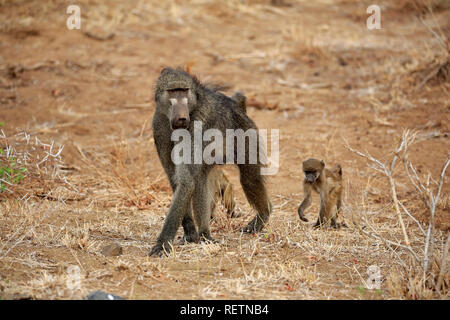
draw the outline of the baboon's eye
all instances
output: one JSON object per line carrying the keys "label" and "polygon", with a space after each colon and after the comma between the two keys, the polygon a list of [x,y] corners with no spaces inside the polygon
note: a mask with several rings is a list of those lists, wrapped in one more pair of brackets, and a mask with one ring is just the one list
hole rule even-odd
{"label": "baboon's eye", "polygon": [[166,90],[171,93],[178,92],[186,92],[190,89],[188,88],[176,88],[172,89]]}

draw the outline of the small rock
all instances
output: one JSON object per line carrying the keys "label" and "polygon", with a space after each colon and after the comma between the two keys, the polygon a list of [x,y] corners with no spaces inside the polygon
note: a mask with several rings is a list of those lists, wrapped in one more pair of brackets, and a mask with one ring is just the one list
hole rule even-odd
{"label": "small rock", "polygon": [[340,57],[339,56],[338,61],[339,65],[343,66],[347,66],[348,64],[348,63],[344,58]]}
{"label": "small rock", "polygon": [[89,28],[91,29],[85,31],[84,33],[86,36],[96,40],[103,41],[112,39],[115,35],[114,33],[102,28],[98,27],[96,28]]}
{"label": "small rock", "polygon": [[104,292],[100,291],[95,291],[84,297],[84,300],[125,300],[125,298]]}
{"label": "small rock", "polygon": [[102,249],[101,253],[106,256],[118,256],[122,254],[123,250],[121,246],[115,242],[109,245],[108,245]]}
{"label": "small rock", "polygon": [[31,295],[23,293],[14,293],[12,297],[13,300],[31,300],[34,298]]}

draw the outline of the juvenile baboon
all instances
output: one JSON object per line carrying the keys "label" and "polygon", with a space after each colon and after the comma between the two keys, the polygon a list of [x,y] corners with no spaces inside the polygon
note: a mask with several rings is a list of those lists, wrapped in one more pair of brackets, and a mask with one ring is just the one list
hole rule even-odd
{"label": "juvenile baboon", "polygon": [[220,167],[214,167],[210,172],[208,178],[209,190],[214,193],[213,196],[213,200],[211,203],[211,218],[215,217],[214,216],[216,205],[220,197],[224,206],[229,217],[238,217],[239,215],[236,209],[236,204],[234,198],[233,186],[232,185]]}
{"label": "juvenile baboon", "polygon": [[342,187],[342,167],[338,164],[331,170],[325,169],[325,162],[311,158],[303,161],[303,169],[305,176],[303,183],[304,193],[304,198],[298,209],[298,213],[301,220],[308,222],[304,215],[304,211],[311,205],[311,190],[313,190],[319,194],[320,194],[320,209],[318,219],[314,227],[331,224],[332,227],[337,228],[338,226],[336,221],[341,207]]}
{"label": "juvenile baboon", "polygon": [[[254,123],[238,105],[236,101],[211,87],[201,84],[199,80],[181,69],[164,68],[157,80],[155,91],[156,110],[153,119],[153,132],[155,144],[160,160],[169,179],[173,192],[173,196],[168,214],[165,220],[164,225],[155,245],[150,251],[150,255],[160,255],[165,251],[170,251],[173,239],[181,223],[183,227],[186,241],[195,243],[201,239],[213,240],[210,233],[210,223],[212,194],[209,189],[208,176],[215,164],[196,164],[192,159],[191,164],[175,164],[172,160],[171,153],[175,143],[170,139],[174,129],[186,129],[194,137],[194,121],[200,121],[205,131],[212,128],[220,131],[224,137],[227,129],[241,129],[245,132],[249,129],[258,129]],[[264,178],[261,174],[262,163],[250,164],[248,160],[250,152],[248,142],[245,146],[246,161],[240,165],[237,161],[237,150],[234,150],[234,163],[238,163],[241,183],[245,194],[250,204],[256,209],[257,213],[255,217],[242,231],[252,233],[260,231],[269,218],[272,207],[268,197],[264,182]],[[198,230],[197,230],[192,217],[192,211]],[[192,150],[194,150],[194,139],[192,139]],[[195,152],[190,152],[193,158]]]}

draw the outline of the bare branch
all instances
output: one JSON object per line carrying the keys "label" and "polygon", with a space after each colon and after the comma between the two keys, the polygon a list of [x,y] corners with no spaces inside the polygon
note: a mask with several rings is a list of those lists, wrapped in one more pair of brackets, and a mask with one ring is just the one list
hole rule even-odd
{"label": "bare branch", "polygon": [[443,280],[445,275],[447,272],[447,265],[446,267],[447,261],[447,255],[449,250],[450,242],[450,234],[448,234],[446,242],[444,246],[442,255],[441,260],[441,266],[440,270],[436,287],[437,290],[440,290],[443,284]]}
{"label": "bare branch", "polygon": [[436,205],[439,199],[445,176],[445,173],[450,163],[450,158],[447,158],[445,162],[441,171],[441,172],[437,194],[433,202],[434,202],[434,205]]}
{"label": "bare branch", "polygon": [[422,227],[421,223],[411,215],[404,205],[400,202],[399,203],[400,205],[403,210],[417,225],[421,231],[424,236],[426,236],[426,233]]}

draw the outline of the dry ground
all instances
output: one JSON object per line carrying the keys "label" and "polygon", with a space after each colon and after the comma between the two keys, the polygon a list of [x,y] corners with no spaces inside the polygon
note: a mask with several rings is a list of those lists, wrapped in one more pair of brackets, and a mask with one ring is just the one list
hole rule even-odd
{"label": "dry ground", "polygon": [[[45,158],[40,170],[30,166],[27,177],[0,194],[0,298],[75,299],[97,289],[134,299],[449,299],[446,289],[440,293],[427,289],[416,272],[417,268],[406,251],[395,245],[391,250],[382,242],[360,233],[353,223],[370,224],[383,237],[404,244],[386,178],[369,168],[367,161],[345,148],[345,140],[355,149],[367,151],[380,160],[388,161],[404,129],[419,130],[417,141],[408,153],[421,176],[430,173],[436,181],[450,149],[448,42],[440,43],[450,32],[449,1],[439,1],[431,13],[406,1],[379,1],[382,9],[382,30],[366,29],[366,9],[373,1],[340,0],[302,1],[287,0],[276,6],[267,1],[122,1],[78,0],[82,14],[82,30],[68,30],[65,25],[67,1],[0,1],[0,120],[3,150],[9,145],[28,149],[36,164],[48,151],[53,140],[52,155],[63,145],[60,157]],[[226,169],[237,190],[236,196],[244,215],[233,220],[220,213],[212,223],[212,231],[219,244],[176,244],[173,253],[167,258],[150,258],[146,255],[158,236],[172,195],[154,147],[151,130],[154,82],[163,66],[188,66],[201,80],[218,82],[246,93],[254,106],[247,111],[260,128],[280,129],[280,168],[277,174],[269,178],[268,187],[275,207],[269,223],[260,235],[244,235],[238,231],[255,215],[244,199],[235,168]],[[301,198],[301,160],[310,157],[323,158],[327,164],[342,163],[345,185],[343,217],[350,228],[335,230],[312,230],[312,223],[300,223],[296,211]],[[426,229],[430,215],[399,165],[395,178],[399,199]],[[450,227],[449,183],[446,179],[437,208],[435,252],[441,252]],[[419,253],[423,251],[424,238],[414,221],[404,216],[412,248]],[[380,290],[365,290],[368,266],[378,265],[384,278]],[[69,266],[78,266],[81,273],[81,289],[68,290]],[[114,240],[124,248],[120,257],[104,257],[100,250]],[[318,202],[316,197],[306,216],[312,221],[317,216]],[[27,143],[19,132],[31,135]],[[439,260],[431,268],[439,272]]]}

